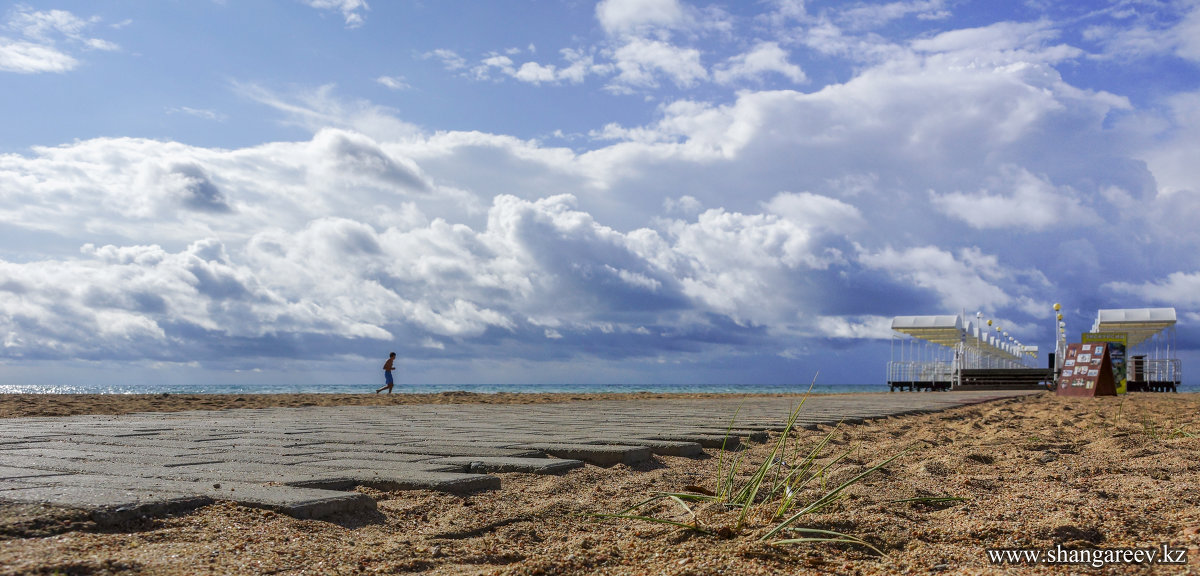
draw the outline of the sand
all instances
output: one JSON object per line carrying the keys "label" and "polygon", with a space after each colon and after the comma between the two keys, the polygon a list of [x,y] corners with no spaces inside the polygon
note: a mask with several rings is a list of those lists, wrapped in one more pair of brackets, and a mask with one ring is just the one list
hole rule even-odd
{"label": "sand", "polygon": [[[649,392],[576,394],[572,393],[493,393],[485,394],[462,391],[449,391],[429,394],[384,393],[344,394],[42,394],[0,394],[0,417],[37,416],[63,416],[87,414],[124,414],[138,412],[168,412],[248,408],[330,406],[378,406],[412,404],[453,404],[472,403],[495,404],[534,404],[591,400],[636,400],[673,397],[684,398],[729,397],[725,394],[666,394]],[[746,396],[783,396],[776,394],[745,395]]]}
{"label": "sand", "polygon": [[[617,512],[660,491],[715,490],[718,462],[728,467],[728,456],[710,450],[707,458],[658,457],[637,468],[587,466],[560,476],[504,474],[501,490],[462,496],[420,491],[394,492],[363,491],[377,500],[378,511],[324,521],[302,520],[223,502],[179,516],[153,519],[112,530],[97,530],[84,516],[69,511],[0,505],[0,574],[721,574],[1152,573],[1159,574],[1200,573],[1200,395],[1141,393],[1118,398],[1060,398],[1049,394],[797,434],[793,446],[804,453],[829,434],[821,464],[843,455],[824,477],[824,490],[803,490],[797,500],[808,502],[873,465],[898,454],[898,459],[844,491],[832,506],[795,524],[853,534],[883,552],[882,556],[862,546],[823,543],[773,546],[758,540],[774,523],[759,505],[737,529],[737,511],[711,504],[697,506],[696,520],[672,507],[656,511],[666,518],[699,525],[714,535],[638,520],[596,518],[593,514]],[[1160,548],[1186,549],[1188,564],[1091,567],[989,564],[986,548],[1015,547],[1113,550],[1120,547]],[[272,402],[258,397],[203,398],[122,398],[141,410],[214,408]],[[76,400],[49,397],[18,404],[0,399],[6,415],[47,413],[49,402],[63,410]],[[760,464],[774,443],[751,445],[741,455],[742,464]],[[122,405],[80,399],[74,410],[113,410]],[[358,400],[278,397],[282,405]],[[395,396],[377,401],[400,402],[414,399]],[[551,401],[562,397],[504,401]]]}

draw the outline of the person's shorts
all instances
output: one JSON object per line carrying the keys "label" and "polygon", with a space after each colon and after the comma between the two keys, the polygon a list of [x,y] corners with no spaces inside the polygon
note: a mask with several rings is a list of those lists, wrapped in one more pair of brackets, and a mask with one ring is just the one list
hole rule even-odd
{"label": "person's shorts", "polygon": [[385,371],[385,382],[388,386],[393,385],[393,379],[392,372],[390,371]]}

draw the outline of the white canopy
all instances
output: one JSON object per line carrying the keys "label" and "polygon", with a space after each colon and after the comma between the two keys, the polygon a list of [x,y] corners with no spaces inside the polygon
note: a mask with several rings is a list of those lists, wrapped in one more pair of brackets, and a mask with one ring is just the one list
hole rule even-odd
{"label": "white canopy", "polygon": [[892,327],[894,331],[909,335],[922,340],[945,346],[954,346],[960,342],[964,333],[961,319],[958,315],[950,316],[932,315],[934,316],[898,316],[893,319]]}
{"label": "white canopy", "polygon": [[892,329],[897,332],[941,346],[954,347],[961,343],[970,348],[975,349],[988,356],[1014,358],[1023,353],[1036,356],[1037,347],[1027,347],[1020,350],[1001,341],[994,335],[983,332],[974,323],[968,322],[964,326],[962,317],[957,315],[930,315],[928,316],[898,316],[893,318]]}
{"label": "white canopy", "polygon": [[1133,347],[1176,324],[1176,312],[1174,308],[1143,308],[1141,309],[1115,309],[1099,310],[1096,322],[1093,326],[1092,332],[1122,332],[1128,334],[1128,347]]}

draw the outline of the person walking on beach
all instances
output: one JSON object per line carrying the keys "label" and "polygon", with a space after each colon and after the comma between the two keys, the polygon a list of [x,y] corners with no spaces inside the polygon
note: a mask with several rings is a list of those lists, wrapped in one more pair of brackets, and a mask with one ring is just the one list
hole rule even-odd
{"label": "person walking on beach", "polygon": [[388,359],[383,366],[383,368],[385,375],[385,385],[374,392],[378,393],[386,389],[391,395],[394,385],[392,372],[394,369],[394,361],[396,356],[396,352],[391,352]]}

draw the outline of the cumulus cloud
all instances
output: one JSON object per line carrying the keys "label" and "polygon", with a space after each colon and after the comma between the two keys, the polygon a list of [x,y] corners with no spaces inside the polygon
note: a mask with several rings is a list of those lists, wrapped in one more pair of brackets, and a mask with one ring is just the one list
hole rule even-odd
{"label": "cumulus cloud", "polygon": [[1178,42],[1175,53],[1180,57],[1193,62],[1200,62],[1200,4],[1192,3],[1186,16],[1172,31],[1172,35]]}
{"label": "cumulus cloud", "polygon": [[[579,84],[592,75],[608,73],[610,66],[595,64],[593,54],[570,48],[559,51],[564,61],[562,65],[527,61],[518,64],[513,58],[505,54],[490,54],[470,70],[470,76],[478,80],[487,80],[496,79],[494,73],[526,83],[536,85],[548,84],[557,85],[566,83]],[[460,66],[466,66],[463,60]]]}
{"label": "cumulus cloud", "polygon": [[1009,166],[1002,168],[1002,175],[994,186],[1002,190],[998,194],[988,190],[973,194],[959,192],[944,194],[930,193],[931,200],[934,206],[948,215],[961,220],[978,229],[1017,228],[1039,230],[1055,227],[1065,228],[1093,226],[1102,222],[1100,216],[1080,199],[1078,192],[1068,187],[1059,187],[1023,169]]}
{"label": "cumulus cloud", "polygon": [[1200,272],[1172,272],[1163,279],[1139,284],[1124,282],[1113,282],[1105,284],[1107,288],[1117,293],[1132,296],[1139,300],[1160,305],[1179,306],[1189,308],[1195,308],[1200,307]]}
{"label": "cumulus cloud", "polygon": [[667,77],[678,87],[689,87],[708,78],[708,71],[701,62],[700,53],[698,49],[678,47],[662,41],[634,38],[613,52],[617,74],[609,87],[616,91],[624,91],[632,87],[657,87],[659,75]]}
{"label": "cumulus cloud", "polygon": [[[690,88],[714,78],[702,60],[702,50],[692,45],[698,37],[709,35],[728,35],[732,28],[729,16],[716,7],[700,9],[675,0],[606,0],[596,5],[595,15],[608,41],[581,48],[564,48],[559,51],[563,63],[521,61],[516,57],[522,49],[492,50],[473,65],[454,51],[442,49],[426,53],[422,58],[440,60],[449,71],[466,71],[467,76],[476,80],[492,81],[507,78],[534,85],[580,84],[591,76],[607,77],[606,89],[617,94],[631,94],[656,90],[665,82],[680,88]],[[777,43],[765,43],[752,51],[729,60],[722,68],[719,81],[727,83],[739,78],[758,77],[768,73],[778,73],[794,81],[803,81],[804,73],[798,66],[788,63]],[[531,45],[528,51],[532,54],[537,50]]]}
{"label": "cumulus cloud", "polygon": [[805,82],[807,77],[801,67],[789,62],[787,53],[775,42],[764,42],[759,44],[750,51],[732,58],[714,71],[713,76],[716,82],[723,84],[731,84],[740,80],[759,80],[763,76],[770,73],[778,74],[797,84]]}
{"label": "cumulus cloud", "polygon": [[1156,180],[1159,193],[1166,195],[1181,193],[1200,194],[1200,187],[1197,183],[1200,176],[1200,168],[1194,160],[1200,152],[1200,92],[1174,94],[1167,100],[1168,108],[1169,128],[1160,137],[1160,141],[1154,144],[1145,151],[1144,157]]}
{"label": "cumulus cloud", "polygon": [[467,61],[453,50],[445,49],[438,49],[423,54],[422,58],[427,60],[432,59],[441,62],[444,68],[451,71],[463,69],[467,66]]}
{"label": "cumulus cloud", "polygon": [[922,246],[899,250],[889,247],[877,252],[860,254],[858,260],[867,267],[884,270],[903,281],[938,293],[945,310],[952,311],[968,308],[981,308],[987,310],[995,310],[1009,305],[1013,299],[999,283],[1012,274],[1002,266],[996,256],[984,253],[976,248],[961,249],[957,254],[934,246]]}
{"label": "cumulus cloud", "polygon": [[853,317],[834,316],[817,318],[816,326],[820,334],[829,338],[856,340],[869,339],[890,339],[893,334],[891,329],[892,317],[869,316]]}
{"label": "cumulus cloud", "polygon": [[624,34],[643,35],[658,29],[671,29],[685,27],[690,20],[684,6],[677,0],[603,0],[596,5],[596,16],[602,27],[610,34]]}

